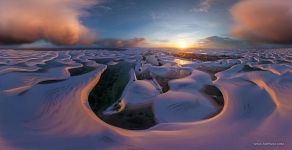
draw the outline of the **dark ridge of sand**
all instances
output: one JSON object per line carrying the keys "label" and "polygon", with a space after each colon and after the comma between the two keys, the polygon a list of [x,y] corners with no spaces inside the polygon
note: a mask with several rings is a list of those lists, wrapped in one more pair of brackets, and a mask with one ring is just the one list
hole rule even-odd
{"label": "dark ridge of sand", "polygon": [[244,67],[242,68],[243,69],[238,72],[246,72],[259,71],[266,71],[259,68],[253,67],[252,67],[248,65],[244,65]]}
{"label": "dark ridge of sand", "polygon": [[284,60],[276,60],[275,63],[278,64],[287,64],[291,63],[291,62]]}
{"label": "dark ridge of sand", "polygon": [[224,105],[224,100],[222,92],[217,87],[213,85],[207,85],[203,87],[202,92],[209,96],[212,99],[221,107],[225,106]]}
{"label": "dark ridge of sand", "polygon": [[255,86],[256,86],[258,85],[254,82],[250,80],[244,79],[242,80],[245,81]]}
{"label": "dark ridge of sand", "polygon": [[215,61],[223,59],[239,59],[243,57],[238,56],[221,55],[214,55],[202,54],[186,53],[178,53],[176,54],[172,54],[176,57],[187,59],[205,61]]}
{"label": "dark ridge of sand", "polygon": [[110,62],[114,60],[111,58],[102,58],[98,59],[89,59],[95,61],[96,63],[101,64],[102,64],[106,65]]}
{"label": "dark ridge of sand", "polygon": [[138,106],[133,107],[129,106],[127,107],[123,110],[122,111],[115,114],[109,115],[99,114],[99,117],[104,121],[109,124],[122,128],[132,130],[142,130],[147,129],[156,125],[155,117],[152,110],[152,106],[151,104],[147,104],[147,105]]}
{"label": "dark ridge of sand", "polygon": [[66,80],[64,79],[60,79],[62,80],[47,80],[39,82],[38,84],[49,84],[61,82]]}
{"label": "dark ridge of sand", "polygon": [[30,90],[26,90],[21,92],[17,95],[20,96],[21,96],[28,92]]}
{"label": "dark ridge of sand", "polygon": [[83,67],[73,68],[68,70],[71,76],[79,76],[90,72],[96,69],[95,67],[81,66]]}
{"label": "dark ridge of sand", "polygon": [[274,62],[270,60],[263,60],[258,63],[260,64],[274,64]]}

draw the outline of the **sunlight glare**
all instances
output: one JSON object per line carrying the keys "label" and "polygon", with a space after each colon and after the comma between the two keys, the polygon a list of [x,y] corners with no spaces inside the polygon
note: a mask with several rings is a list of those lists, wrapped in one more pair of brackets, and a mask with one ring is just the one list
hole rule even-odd
{"label": "sunlight glare", "polygon": [[177,45],[177,48],[184,49],[188,48],[189,46],[187,42],[183,40],[180,40]]}

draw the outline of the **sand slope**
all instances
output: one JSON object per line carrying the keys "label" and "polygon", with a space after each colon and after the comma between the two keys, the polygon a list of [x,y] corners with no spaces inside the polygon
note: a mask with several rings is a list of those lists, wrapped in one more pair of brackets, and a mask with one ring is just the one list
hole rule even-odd
{"label": "sand slope", "polygon": [[[141,63],[141,57],[147,50],[130,49],[126,51],[89,50],[85,51],[56,51],[52,52],[0,50],[0,149],[6,150],[27,149],[31,150],[74,149],[98,150],[103,149],[147,149],[151,150],[174,149],[198,149],[202,150],[213,149],[292,149],[292,122],[291,118],[292,112],[292,58],[292,49],[242,51],[212,52],[216,55],[223,53],[227,55],[239,55],[243,58],[203,62],[205,61],[181,61],[160,51],[155,53],[162,63],[163,67],[152,66],[159,75],[167,75],[168,67],[186,67],[192,70],[191,75],[169,81],[169,90],[165,93],[159,93],[153,82],[143,80],[130,84],[124,94],[124,104],[133,104],[151,102],[158,124],[150,129],[138,131],[131,131],[112,126],[99,119],[91,110],[88,104],[88,94],[97,83],[102,73],[106,69],[107,65],[95,63],[94,59],[110,59],[112,64],[117,61],[125,61]],[[217,110],[216,106],[201,90],[204,85],[213,85],[219,88],[224,98],[224,106],[222,111],[212,117],[208,117]],[[77,68],[86,65],[94,66],[95,70],[76,76],[70,76],[69,68]],[[220,67],[225,68],[214,74],[217,80],[212,80],[210,73],[203,71],[198,67],[212,69]],[[156,57],[152,56],[146,60],[156,63]],[[42,80],[51,82],[41,84]]]}

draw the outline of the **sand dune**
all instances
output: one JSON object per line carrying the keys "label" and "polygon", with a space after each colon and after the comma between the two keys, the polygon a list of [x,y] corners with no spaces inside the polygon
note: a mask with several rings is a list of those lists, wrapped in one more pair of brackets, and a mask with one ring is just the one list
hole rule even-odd
{"label": "sand dune", "polygon": [[[212,60],[195,60],[191,57],[175,57],[177,52],[166,52],[162,50],[153,51],[145,49],[129,49],[125,51],[92,50],[58,51],[32,51],[0,50],[0,149],[10,150],[23,149],[42,149],[46,150],[57,149],[147,149],[202,149],[291,149],[292,129],[292,92],[291,49],[218,51],[205,54],[212,55]],[[88,95],[96,84],[107,67],[123,61],[133,63],[132,77],[119,100],[124,105],[123,109],[136,106],[151,105],[156,122],[154,126],[148,129],[138,131],[123,129],[106,123],[93,112],[88,103]],[[224,105],[220,106],[216,101],[216,95],[210,95],[202,90],[207,85],[217,87],[223,95]],[[73,76],[69,69],[82,67],[94,67],[94,70],[81,70],[78,76]],[[168,86],[168,90],[162,91],[162,86]],[[158,79],[167,79],[166,84]],[[230,56],[225,58],[221,56],[222,54]],[[193,55],[199,53],[194,51]]]}

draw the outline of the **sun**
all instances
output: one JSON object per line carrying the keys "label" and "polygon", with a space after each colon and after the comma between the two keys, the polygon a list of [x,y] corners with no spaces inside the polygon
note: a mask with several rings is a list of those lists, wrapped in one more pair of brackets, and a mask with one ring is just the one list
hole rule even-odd
{"label": "sun", "polygon": [[184,40],[179,40],[177,44],[177,48],[181,49],[185,49],[189,48],[189,44]]}

